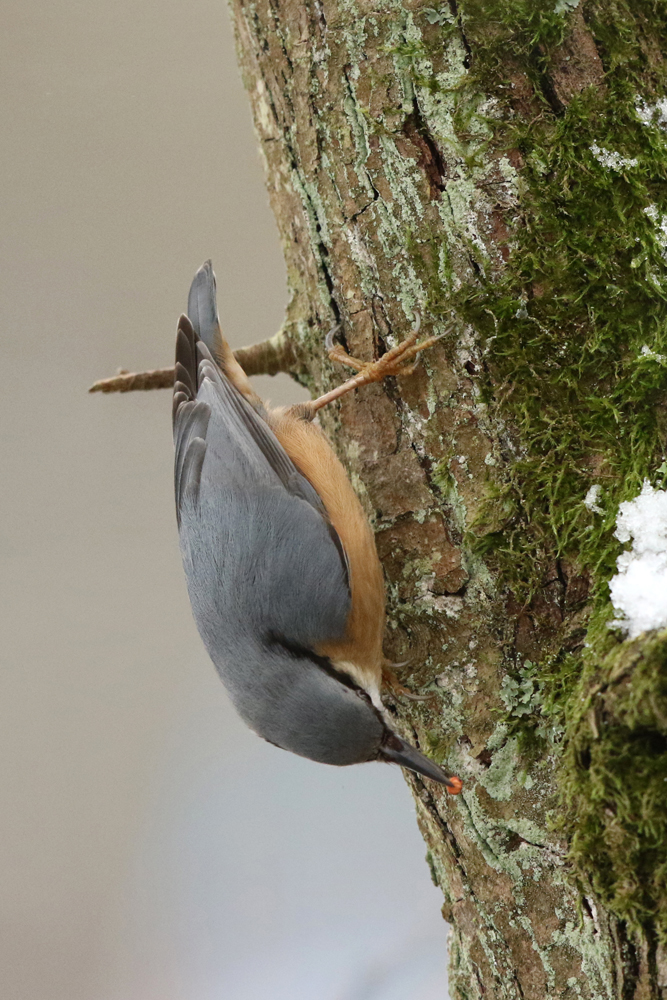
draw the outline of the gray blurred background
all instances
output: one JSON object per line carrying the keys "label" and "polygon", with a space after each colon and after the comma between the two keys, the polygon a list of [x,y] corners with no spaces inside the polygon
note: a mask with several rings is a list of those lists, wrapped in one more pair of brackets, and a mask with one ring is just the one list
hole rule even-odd
{"label": "gray blurred background", "polygon": [[[279,329],[285,297],[284,272],[223,0],[120,0],[114,4],[76,0],[7,0],[0,46],[2,138],[2,455],[0,541],[2,565],[2,692],[0,704],[0,996],[13,1000],[441,1000],[445,997],[445,926],[439,914],[440,895],[430,882],[410,797],[398,770],[374,765],[338,770],[300,760],[261,742],[236,719],[193,627],[181,569],[173,511],[169,393],[88,397],[87,385],[123,366],[134,370],[171,364],[175,324],[196,267],[210,255],[217,271],[222,322],[234,345],[254,342]],[[257,386],[274,400],[296,401],[304,392],[287,379],[264,379]]]}

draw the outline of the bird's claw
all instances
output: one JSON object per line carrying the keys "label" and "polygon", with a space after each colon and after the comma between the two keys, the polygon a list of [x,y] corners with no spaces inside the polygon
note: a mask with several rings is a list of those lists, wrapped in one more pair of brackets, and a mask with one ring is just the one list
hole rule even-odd
{"label": "bird's claw", "polygon": [[[395,696],[406,698],[413,701],[426,701],[432,696],[428,695],[416,695],[404,686],[400,681],[392,669],[390,664],[385,662],[382,669],[382,678],[384,686],[390,689]],[[403,664],[397,664],[398,667]]]}
{"label": "bird's claw", "polygon": [[310,404],[308,412],[310,420],[323,407],[351,391],[367,384],[380,381],[389,376],[405,376],[414,372],[420,352],[430,347],[442,338],[445,334],[428,338],[420,343],[417,343],[421,320],[419,313],[415,313],[415,324],[410,334],[403,342],[386,352],[379,360],[372,362],[365,362],[350,356],[342,346],[335,345],[334,340],[341,325],[334,326],[326,336],[325,343],[330,359],[355,369],[357,373],[342,384],[314,400]]}
{"label": "bird's claw", "polygon": [[341,324],[339,323],[330,329],[325,338],[325,346],[329,359],[334,362],[353,368],[356,371],[361,371],[368,363],[350,356],[342,345],[335,343],[335,339],[341,328]]}
{"label": "bird's claw", "polygon": [[[349,355],[341,345],[335,344],[335,337],[340,329],[340,323],[330,330],[325,340],[325,344],[330,360],[347,366],[360,373],[359,385],[380,381],[389,376],[405,376],[415,373],[421,351],[433,345],[441,338],[437,336],[430,337],[418,344],[417,340],[421,323],[421,315],[417,312],[414,326],[407,338],[398,345],[388,351],[378,361],[366,362]],[[410,365],[405,363],[414,359]]]}

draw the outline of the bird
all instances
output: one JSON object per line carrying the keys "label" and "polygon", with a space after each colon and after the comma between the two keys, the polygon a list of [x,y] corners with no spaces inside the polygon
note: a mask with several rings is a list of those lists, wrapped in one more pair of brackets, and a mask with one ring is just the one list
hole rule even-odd
{"label": "bird", "polygon": [[[339,766],[371,761],[395,763],[442,784],[451,795],[461,791],[462,783],[395,732],[381,699],[385,598],[383,576],[370,525],[346,472],[313,416],[338,390],[310,402],[284,408],[271,407],[258,396],[222,333],[217,309],[216,278],[209,260],[194,275],[186,313],[180,317],[177,330],[173,397],[174,483],[180,546],[194,620],[207,651],[239,715],[263,740],[313,761]],[[404,359],[416,356],[415,338],[371,365],[349,360],[361,373],[348,381],[357,385],[407,370]]]}

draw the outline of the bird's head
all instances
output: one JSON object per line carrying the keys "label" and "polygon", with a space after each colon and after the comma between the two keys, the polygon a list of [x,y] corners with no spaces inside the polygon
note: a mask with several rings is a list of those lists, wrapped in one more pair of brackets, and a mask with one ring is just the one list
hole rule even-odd
{"label": "bird's head", "polygon": [[448,773],[396,733],[373,702],[370,694],[351,677],[337,669],[328,658],[319,656],[274,636],[261,652],[261,666],[257,662],[249,669],[247,664],[237,672],[226,667],[223,674],[237,708],[252,729],[266,740],[284,749],[313,760],[338,766],[371,761],[382,761],[398,764],[444,785],[450,794],[457,794],[462,786],[460,779]]}

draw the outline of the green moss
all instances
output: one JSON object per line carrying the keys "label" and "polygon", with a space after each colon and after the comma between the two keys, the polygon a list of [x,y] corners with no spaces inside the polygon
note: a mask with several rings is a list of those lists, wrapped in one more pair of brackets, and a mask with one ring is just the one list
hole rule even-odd
{"label": "green moss", "polygon": [[[636,96],[660,95],[663,73],[649,67],[645,55],[647,35],[665,33],[664,10],[646,2],[629,8],[619,3],[586,10],[595,31],[602,36],[609,63],[605,90],[582,94],[558,117],[546,111],[530,120],[493,121],[494,136],[476,145],[473,154],[506,149],[521,154],[522,216],[513,235],[512,253],[500,280],[477,280],[461,287],[452,299],[465,319],[471,320],[488,345],[488,405],[507,418],[523,453],[503,482],[496,483],[474,533],[483,536],[476,546],[486,556],[492,554],[504,577],[526,598],[542,583],[526,568],[544,563],[544,555],[573,553],[603,581],[611,574],[619,547],[611,535],[618,502],[636,493],[643,479],[659,466],[666,442],[664,422],[658,409],[666,386],[665,366],[658,358],[667,346],[667,280],[662,215],[667,213],[667,135],[658,128],[646,128],[635,112]],[[567,26],[566,7],[558,14],[544,10],[540,2],[469,2],[460,5],[465,30],[479,37],[466,88],[477,93],[482,75],[487,90],[507,85],[507,51],[512,52],[520,69],[528,71],[539,48],[546,73],[550,51],[561,41]],[[412,248],[428,284],[430,314],[448,316],[452,306],[451,280],[443,282],[441,248],[434,243]],[[638,162],[637,168],[620,172],[602,164],[590,149],[594,145]],[[423,69],[424,44],[410,43],[401,48],[401,57],[412,65],[415,83]],[[602,517],[582,503],[591,483],[602,485]],[[460,99],[468,116],[480,118],[471,102]],[[601,468],[597,460],[604,455],[611,458]],[[426,19],[439,24],[434,11]]]}
{"label": "green moss", "polygon": [[[533,570],[551,557],[572,554],[595,575],[602,597],[620,547],[612,536],[617,503],[637,493],[642,481],[659,467],[667,441],[660,408],[667,383],[664,364],[656,357],[667,351],[667,276],[664,235],[647,209],[655,204],[659,224],[667,208],[667,134],[640,122],[634,106],[642,84],[636,66],[643,58],[638,48],[621,59],[622,44],[618,42],[604,92],[585,92],[559,117],[545,113],[529,123],[497,124],[495,143],[521,154],[522,217],[513,236],[513,249],[501,279],[464,286],[455,297],[463,318],[472,320],[486,342],[489,377],[485,398],[491,410],[510,421],[506,457],[511,459],[512,439],[520,444],[521,456],[509,463],[507,476],[490,488],[488,506],[473,529],[476,549],[492,561],[521,598],[529,599],[542,583]],[[639,162],[636,168],[619,171],[603,165],[590,149],[593,144]],[[430,309],[444,313],[452,305],[440,282],[432,282]],[[583,502],[590,485],[600,484],[602,515],[589,510]],[[515,9],[526,12],[537,5],[503,5],[505,28],[513,23]],[[531,18],[513,39],[530,36]]]}
{"label": "green moss", "polygon": [[[578,100],[560,121],[541,127],[541,135],[515,136],[526,163],[522,177],[530,186],[523,199],[526,213],[509,270],[500,287],[467,294],[464,309],[492,344],[488,361],[494,388],[487,392],[487,402],[510,415],[525,453],[513,465],[493,502],[509,512],[502,531],[485,534],[480,547],[495,556],[505,575],[527,597],[535,574],[524,572],[529,562],[541,561],[548,551],[559,557],[571,551],[602,580],[609,579],[619,547],[611,535],[618,503],[637,493],[643,479],[657,469],[666,442],[658,410],[667,382],[663,365],[641,354],[645,345],[658,354],[667,350],[667,274],[656,227],[644,210],[655,202],[667,211],[667,135],[654,134],[652,151],[629,94],[614,100],[607,96],[603,109],[596,94]],[[641,167],[626,176],[601,165],[589,150],[593,143],[639,158]],[[600,484],[602,516],[587,509],[583,500],[591,485]],[[535,164],[546,163],[546,175]]]}
{"label": "green moss", "polygon": [[[504,427],[504,472],[490,468],[486,502],[466,540],[526,606],[544,585],[543,568],[565,557],[591,578],[586,655],[565,652],[557,629],[540,665],[519,664],[502,685],[508,734],[520,736],[519,749],[526,750],[526,734],[565,733],[562,770],[573,859],[611,908],[633,923],[654,919],[667,934],[665,839],[667,835],[667,643],[658,640],[619,680],[614,680],[627,646],[606,627],[611,614],[607,585],[621,547],[613,535],[618,504],[638,493],[645,476],[661,487],[665,484],[667,357],[667,130],[642,121],[636,106],[663,97],[667,74],[659,53],[667,44],[667,7],[653,2],[583,4],[584,13],[597,42],[606,73],[604,86],[583,92],[555,114],[546,101],[551,59],[568,31],[567,11],[545,11],[540,1],[462,0],[459,11],[473,51],[467,87],[501,94],[518,72],[532,81],[538,113],[492,121],[493,135],[478,148],[487,158],[509,152],[519,165],[521,209],[508,244],[509,256],[500,276],[480,274],[454,291],[443,279],[436,247],[431,248],[432,265],[421,270],[430,274],[428,312],[446,318],[453,307],[478,331],[484,346],[487,379],[482,397],[498,427]],[[591,735],[589,718],[594,698],[603,698],[606,713],[599,734]],[[596,512],[583,502],[590,486],[600,486]],[[442,488],[450,486],[443,466]]]}
{"label": "green moss", "polygon": [[617,913],[634,925],[654,921],[660,936],[667,939],[667,808],[667,633],[662,632],[649,642],[628,642],[612,652],[597,669],[590,669],[579,687],[579,697],[573,699],[564,767],[564,784],[568,809],[567,824],[571,837],[571,854],[583,877]]}

